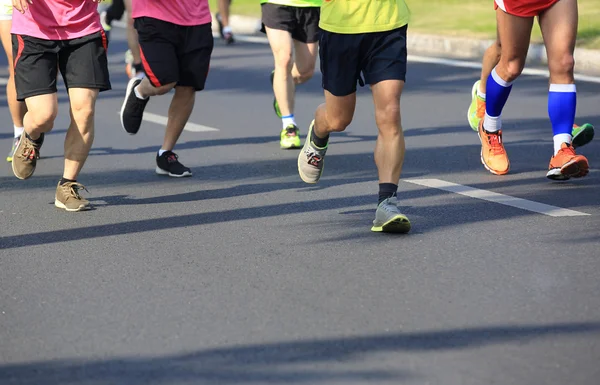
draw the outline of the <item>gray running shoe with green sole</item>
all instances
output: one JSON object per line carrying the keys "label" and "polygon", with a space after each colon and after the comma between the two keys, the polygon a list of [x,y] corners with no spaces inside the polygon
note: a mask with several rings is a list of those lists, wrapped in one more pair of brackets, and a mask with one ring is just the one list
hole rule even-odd
{"label": "gray running shoe with green sole", "polygon": [[397,206],[397,198],[394,196],[386,199],[377,206],[376,215],[371,231],[376,232],[401,233],[409,233],[411,226],[409,219],[405,215],[401,213]]}
{"label": "gray running shoe with green sole", "polygon": [[311,140],[314,123],[314,119],[309,128],[307,136],[303,147],[298,156],[298,168],[299,174],[302,180],[307,183],[313,184],[318,182],[322,174],[324,166],[324,158],[326,154],[327,148],[319,148],[313,145]]}

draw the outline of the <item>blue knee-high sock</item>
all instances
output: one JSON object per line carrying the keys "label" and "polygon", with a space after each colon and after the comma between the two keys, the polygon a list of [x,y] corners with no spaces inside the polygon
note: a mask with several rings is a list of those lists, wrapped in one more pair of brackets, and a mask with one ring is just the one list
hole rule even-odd
{"label": "blue knee-high sock", "polygon": [[512,82],[508,82],[502,79],[497,73],[495,67],[487,80],[486,87],[486,114],[484,120],[484,126],[487,131],[494,132],[501,129],[501,123],[500,116],[503,108],[510,94],[512,87]]}
{"label": "blue knee-high sock", "polygon": [[571,143],[571,134],[575,118],[577,99],[575,84],[551,84],[549,89],[548,102],[548,112],[552,126],[554,138],[554,149],[555,155],[560,149],[562,143]]}

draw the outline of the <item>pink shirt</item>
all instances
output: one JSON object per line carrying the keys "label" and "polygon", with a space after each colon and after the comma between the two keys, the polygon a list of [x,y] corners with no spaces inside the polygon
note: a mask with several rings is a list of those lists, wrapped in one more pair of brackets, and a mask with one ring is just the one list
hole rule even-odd
{"label": "pink shirt", "polygon": [[67,40],[81,37],[95,33],[102,30],[99,16],[97,12],[97,3],[90,0],[34,0],[32,4],[28,4],[28,8],[23,15],[14,8],[12,18],[12,26],[11,33],[21,35],[25,35],[47,40]]}
{"label": "pink shirt", "polygon": [[209,7],[208,0],[132,0],[132,18],[145,17],[153,18],[183,26],[191,26],[212,23],[212,18]]}

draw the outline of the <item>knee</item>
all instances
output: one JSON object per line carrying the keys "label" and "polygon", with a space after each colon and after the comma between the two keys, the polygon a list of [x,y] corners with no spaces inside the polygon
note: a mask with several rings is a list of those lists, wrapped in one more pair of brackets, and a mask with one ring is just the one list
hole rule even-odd
{"label": "knee", "polygon": [[331,131],[336,132],[341,132],[345,130],[350,124],[352,121],[352,116],[341,115],[337,116],[332,116],[328,115],[327,118],[327,123]]}
{"label": "knee", "polygon": [[517,59],[513,59],[505,62],[504,67],[506,78],[502,80],[509,82],[511,82],[517,79],[521,74],[524,68],[524,60]]}
{"label": "knee", "polygon": [[71,109],[74,119],[79,122],[83,122],[88,121],[93,118],[94,114],[94,99],[90,97],[91,98],[82,98],[71,102]]}
{"label": "knee", "polygon": [[293,64],[292,55],[291,51],[279,51],[275,52],[275,67],[277,68],[284,69],[289,72],[292,68]]}
{"label": "knee", "polygon": [[376,121],[380,134],[385,135],[395,135],[399,134],[400,128],[400,108],[399,103],[393,102],[395,103],[389,103],[377,109],[375,114],[376,116]]}
{"label": "knee", "polygon": [[49,105],[44,107],[28,110],[28,119],[33,128],[44,128],[48,129],[52,128],[55,119],[56,119],[58,112],[58,105]]}
{"label": "knee", "polygon": [[312,67],[307,69],[303,69],[298,71],[298,75],[294,82],[299,83],[297,84],[303,83],[309,80],[313,77],[314,73],[314,66]]}
{"label": "knee", "polygon": [[549,59],[549,69],[551,73],[551,76],[558,75],[568,75],[573,73],[575,62],[574,58],[572,54],[568,53],[569,54],[564,54],[556,58]]}

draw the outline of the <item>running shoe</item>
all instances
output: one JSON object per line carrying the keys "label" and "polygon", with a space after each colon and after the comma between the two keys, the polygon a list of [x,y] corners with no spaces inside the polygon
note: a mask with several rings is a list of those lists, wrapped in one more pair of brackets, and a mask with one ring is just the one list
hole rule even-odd
{"label": "running shoe", "polygon": [[155,172],[160,175],[167,175],[171,177],[178,177],[176,178],[192,176],[192,173],[190,169],[182,164],[178,161],[178,155],[171,151],[165,151],[161,156],[157,154],[156,159],[157,166],[156,167]]}
{"label": "running shoe", "polygon": [[140,84],[142,80],[134,77],[129,81],[126,92],[125,99],[124,99],[120,113],[121,123],[124,130],[131,135],[135,135],[140,129],[142,122],[145,108],[150,98],[142,99],[137,97],[134,90],[136,86]]}
{"label": "running shoe", "polygon": [[575,124],[573,125],[572,136],[572,142],[573,148],[581,147],[591,142],[594,137],[594,126],[588,123],[582,124],[584,125],[579,126]]}
{"label": "running shoe", "polygon": [[401,213],[397,205],[397,199],[395,195],[386,199],[379,204],[376,211],[376,215],[371,231],[376,232],[401,233],[409,233],[411,226],[409,219],[405,215]]}
{"label": "running shoe", "polygon": [[291,124],[281,131],[280,136],[280,147],[283,149],[293,149],[302,147],[301,142],[300,135],[300,131],[296,125]]}
{"label": "running shoe", "polygon": [[82,190],[88,190],[82,184],[75,182],[68,182],[62,185],[58,183],[55,196],[55,206],[70,212],[77,212],[91,209],[90,202],[82,197],[79,192]]}
{"label": "running shoe", "polygon": [[35,170],[37,163],[39,150],[42,144],[33,141],[28,138],[25,132],[23,132],[13,155],[12,164],[12,169],[15,176],[20,179],[27,179],[32,176]]}
{"label": "running shoe", "polygon": [[17,147],[18,146],[20,137],[16,138],[14,138],[13,141],[11,150],[6,158],[7,162],[12,162],[13,156]]}
{"label": "running shoe", "polygon": [[479,79],[473,86],[471,92],[472,100],[468,110],[468,116],[467,116],[469,124],[474,131],[478,132],[479,123],[483,118],[485,114],[485,109],[486,107],[485,100],[477,95],[477,91],[479,87],[480,81]]}
{"label": "running shoe", "polygon": [[589,171],[589,165],[588,161],[584,156],[576,154],[573,146],[567,143],[563,143],[558,153],[551,158],[549,165],[549,170],[546,177],[553,180],[566,180],[572,177],[574,178],[583,177],[587,175]]}
{"label": "running shoe", "polygon": [[501,129],[497,132],[493,133],[486,132],[483,127],[483,120],[480,120],[478,134],[482,145],[481,154],[481,161],[485,168],[492,173],[498,175],[503,175],[508,173],[510,167],[510,163],[502,141],[502,133]]}
{"label": "running shoe", "polygon": [[223,27],[222,19],[220,13],[216,12],[216,18],[218,23],[219,33],[221,38],[225,41],[227,45],[233,44],[235,41],[233,34],[230,29],[229,27],[227,31],[226,31],[224,25]]}
{"label": "running shoe", "polygon": [[[282,115],[276,98],[274,95],[273,102],[273,107],[276,114],[279,118],[282,118]],[[274,69],[271,73],[270,77],[271,85],[273,88],[275,70]]]}
{"label": "running shoe", "polygon": [[324,148],[319,148],[313,145],[311,139],[312,133],[314,126],[314,119],[309,128],[307,136],[303,147],[298,156],[298,168],[299,174],[302,180],[307,183],[313,184],[318,182],[322,174],[324,166],[324,158],[326,154],[328,146]]}

